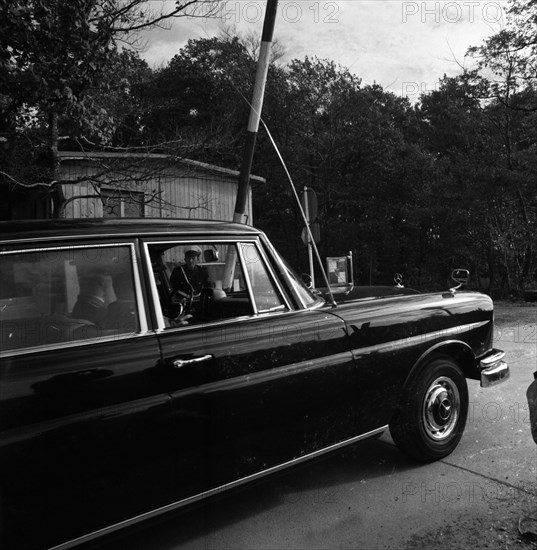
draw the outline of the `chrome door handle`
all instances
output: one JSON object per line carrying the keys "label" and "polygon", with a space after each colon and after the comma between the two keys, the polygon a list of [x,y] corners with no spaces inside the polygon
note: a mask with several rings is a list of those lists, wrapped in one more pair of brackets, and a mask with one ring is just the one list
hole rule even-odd
{"label": "chrome door handle", "polygon": [[208,354],[203,356],[198,357],[191,359],[177,359],[172,362],[173,367],[177,369],[196,364],[208,361],[214,358],[213,355]]}

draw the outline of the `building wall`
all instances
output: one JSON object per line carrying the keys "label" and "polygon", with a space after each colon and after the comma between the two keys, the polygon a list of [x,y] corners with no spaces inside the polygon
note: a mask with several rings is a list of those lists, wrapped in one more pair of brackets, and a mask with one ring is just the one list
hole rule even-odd
{"label": "building wall", "polygon": [[[238,177],[225,174],[219,174],[201,169],[183,168],[179,166],[155,169],[153,175],[137,174],[135,169],[130,168],[133,176],[127,185],[123,171],[113,172],[100,179],[109,182],[102,184],[103,189],[128,189],[134,192],[143,192],[145,196],[144,217],[208,219],[232,221],[238,184]],[[81,181],[76,183],[63,185],[64,193],[66,199],[65,216],[69,218],[103,217],[103,203],[90,181]],[[62,180],[79,180],[99,175],[102,170],[102,166],[85,159],[75,160],[64,159],[61,164]],[[247,204],[247,223],[252,224],[251,189]]]}

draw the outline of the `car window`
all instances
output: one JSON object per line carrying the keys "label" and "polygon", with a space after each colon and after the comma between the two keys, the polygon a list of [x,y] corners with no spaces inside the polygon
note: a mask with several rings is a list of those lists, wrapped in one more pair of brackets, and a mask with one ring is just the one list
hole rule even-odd
{"label": "car window", "polygon": [[251,315],[253,310],[236,244],[196,242],[183,242],[181,243],[158,243],[149,245],[148,250],[151,261],[160,312],[166,328],[173,328],[237,316]]}
{"label": "car window", "polygon": [[197,241],[177,243],[156,243],[147,245],[152,266],[158,302],[166,329],[190,325],[281,310],[286,307],[254,243],[214,243]]}
{"label": "car window", "polygon": [[248,276],[257,310],[259,313],[286,309],[282,297],[279,291],[271,279],[265,263],[255,244],[251,243],[242,243],[241,248]]}
{"label": "car window", "polygon": [[132,249],[126,245],[117,246],[73,247],[7,252],[0,254],[0,349],[4,351],[129,333],[139,330],[139,322],[136,305],[133,274]]}

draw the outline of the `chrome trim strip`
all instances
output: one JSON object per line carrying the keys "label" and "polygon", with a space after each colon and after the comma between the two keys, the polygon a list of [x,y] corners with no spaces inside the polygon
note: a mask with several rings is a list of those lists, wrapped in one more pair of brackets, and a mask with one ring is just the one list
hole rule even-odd
{"label": "chrome trim strip", "polygon": [[353,358],[350,352],[343,352],[335,355],[328,355],[324,357],[290,364],[261,371],[221,380],[193,387],[182,389],[172,392],[173,399],[179,399],[192,394],[206,394],[244,387],[249,387],[277,379],[317,370],[326,366],[333,368],[346,364],[353,363]]}
{"label": "chrome trim strip", "polygon": [[[266,238],[260,238],[263,244],[270,250],[275,261],[279,266],[282,274],[287,274],[284,276],[288,277],[287,272],[287,268],[283,262],[281,257],[275,248],[270,241]],[[292,282],[288,281],[287,286],[290,288],[293,295],[299,305],[304,309],[309,309],[298,292],[296,291]],[[325,305],[324,303],[319,304],[321,307]]]}
{"label": "chrome trim strip", "polygon": [[480,366],[483,368],[487,368],[497,362],[502,360],[505,356],[505,352],[501,350],[492,349],[487,355],[480,359]]}
{"label": "chrome trim strip", "polygon": [[48,550],[66,550],[73,547],[112,533],[185,506],[216,495],[244,484],[277,472],[311,459],[339,449],[375,435],[380,434],[390,427],[386,425],[362,434],[339,442],[318,450],[250,475],[240,479],[178,501],[151,511],[93,532],[50,548]]}
{"label": "chrome trim strip", "polygon": [[135,332],[109,335],[95,338],[89,338],[84,340],[68,341],[60,342],[52,344],[47,344],[39,346],[29,347],[10,350],[0,351],[0,358],[36,353],[41,353],[45,351],[64,350],[71,348],[105,343],[110,342],[116,342],[120,340],[129,340],[134,338],[149,337],[154,337],[155,333],[149,330],[143,333]]}
{"label": "chrome trim strip", "polygon": [[[34,242],[43,242],[47,243],[52,241],[81,240],[116,238],[138,238],[140,235],[139,231],[134,233],[123,233],[83,234],[83,233],[72,235],[63,235],[39,237],[30,237],[10,239],[2,239],[0,242],[0,246],[19,244],[28,244]],[[72,228],[67,227],[63,229],[67,230]]]}
{"label": "chrome trim strip", "polygon": [[281,287],[281,283],[279,279],[275,274],[262,248],[260,240],[253,242],[242,240],[238,242],[239,254],[243,265],[243,269],[248,288],[250,292],[251,300],[253,304],[255,315],[259,315],[267,313],[271,314],[274,312],[263,310],[259,311],[255,298],[255,296],[251,281],[250,275],[247,268],[247,263],[244,254],[243,245],[253,245],[255,250],[270,281],[278,291],[283,301],[282,302],[281,306],[287,310],[292,310],[286,294]]}
{"label": "chrome trim strip", "polygon": [[253,290],[250,279],[250,275],[247,269],[242,247],[242,244],[249,244],[251,243],[235,242],[234,241],[234,245],[237,251],[238,257],[240,262],[247,288],[250,300],[251,305],[253,309],[253,315],[257,316],[259,313],[254,297]]}
{"label": "chrome trim strip", "polygon": [[182,246],[188,244],[200,244],[202,245],[211,243],[228,244],[236,244],[240,242],[257,243],[257,234],[245,236],[241,235],[218,235],[214,236],[209,233],[207,236],[201,237],[197,234],[189,238],[183,234],[181,237],[174,237],[171,234],[167,240],[158,240],[150,234],[138,235],[145,245],[171,245]]}
{"label": "chrome trim strip", "polygon": [[[77,244],[62,246],[45,246],[38,248],[22,248],[10,250],[0,250],[0,255],[6,255],[26,253],[37,252],[43,252],[51,250],[71,250],[91,248],[97,248],[126,246],[133,247],[135,243],[129,242],[107,242],[105,243]],[[37,241],[41,239],[34,239]]]}
{"label": "chrome trim strip", "polygon": [[[84,234],[83,232],[72,235],[62,235],[38,237],[31,237],[0,239],[0,246],[16,244],[26,244],[34,242],[44,242],[74,240],[118,238],[162,238],[168,235],[172,240],[175,236],[170,232],[160,228],[156,231],[151,231],[152,225],[148,225],[145,229],[142,224],[137,230],[129,232],[97,233],[92,233]],[[235,237],[239,239],[244,236],[244,238],[256,238],[260,235],[252,226],[245,226],[252,230],[243,232],[231,230]],[[191,233],[194,238],[199,238],[200,233],[205,233],[205,230],[193,227],[184,227],[179,229],[182,235]],[[229,240],[229,234],[216,236],[215,239]],[[217,225],[223,226],[233,223],[228,221],[216,221]],[[64,228],[51,229],[54,231],[61,229],[69,230],[73,228],[67,226]],[[161,220],[165,221],[167,218],[145,218],[150,219]],[[202,220],[205,222],[215,222],[215,220]],[[97,218],[88,218],[89,221]],[[182,222],[190,220],[179,220]]]}
{"label": "chrome trim strip", "polygon": [[[432,346],[425,350],[414,364],[414,366],[421,364],[424,360],[430,356],[435,352],[440,349],[448,345],[454,344],[460,347],[464,348],[470,353],[474,356],[474,351],[470,345],[463,341],[454,339],[449,339],[445,340],[442,340],[436,343]],[[412,369],[406,379],[404,386],[412,374]]]}
{"label": "chrome trim strip", "polygon": [[503,360],[506,354],[503,350],[493,348],[479,358],[479,366],[481,370],[480,375],[480,385],[484,388],[499,384],[510,377],[510,370],[508,364]]}
{"label": "chrome trim strip", "polygon": [[165,324],[164,317],[162,313],[162,309],[160,306],[160,299],[159,297],[149,251],[149,243],[145,241],[141,243],[145,258],[145,262],[148,269],[148,273],[150,286],[150,291],[152,302],[149,306],[153,308],[157,322],[157,326],[156,328],[157,332],[165,330]]}
{"label": "chrome trim strip", "polygon": [[[246,322],[253,323],[265,319],[270,316],[272,318],[283,316],[302,315],[306,314],[312,311],[318,310],[325,306],[322,303],[319,308],[315,307],[314,308],[293,310],[287,311],[263,312],[256,316],[252,315],[244,315],[222,319],[211,320],[204,323],[196,324],[192,324],[176,327],[167,327],[165,331],[166,334],[180,331],[199,330],[200,328],[215,327],[233,325],[240,321],[242,323]],[[157,330],[157,332],[162,332],[162,330]]]}
{"label": "chrome trim strip", "polygon": [[471,323],[418,335],[400,339],[376,345],[353,349],[351,352],[360,358],[359,356],[375,352],[385,352],[414,346],[414,345],[426,343],[437,339],[462,334],[469,331],[486,325],[490,321],[481,321],[479,322]]}
{"label": "chrome trim strip", "polygon": [[282,286],[280,278],[275,272],[271,263],[262,245],[263,244],[259,238],[256,242],[256,249],[263,259],[265,268],[269,271],[271,279],[276,285],[283,300],[285,305],[289,311],[293,309],[289,300],[287,293]]}
{"label": "chrome trim strip", "polygon": [[134,280],[138,314],[140,328],[140,332],[144,333],[149,330],[146,314],[146,310],[144,302],[144,298],[139,270],[139,264],[134,243],[131,243],[132,263],[132,270],[134,274]]}

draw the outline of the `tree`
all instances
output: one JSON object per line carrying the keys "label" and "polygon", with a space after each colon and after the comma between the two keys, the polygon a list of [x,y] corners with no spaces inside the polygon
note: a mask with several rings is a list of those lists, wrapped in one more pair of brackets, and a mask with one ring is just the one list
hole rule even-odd
{"label": "tree", "polygon": [[[394,272],[413,257],[407,253],[416,232],[411,205],[415,204],[426,159],[419,149],[407,143],[407,134],[414,115],[408,102],[384,91],[379,85],[361,86],[360,80],[346,69],[338,66],[332,60],[306,59],[292,61],[284,70],[284,77],[276,99],[269,92],[266,97],[269,108],[265,118],[287,164],[299,193],[304,185],[314,188],[318,197],[322,255],[344,254],[353,249],[357,261],[356,270],[362,280],[378,281],[391,281]],[[300,239],[303,222],[290,202],[289,185],[272,149],[261,130],[254,170],[268,178],[267,186],[256,186],[254,198],[261,205],[254,213],[257,226],[271,230],[271,236],[282,250],[305,269],[305,249]],[[271,109],[271,101],[279,102],[279,108]]]}
{"label": "tree", "polygon": [[0,0],[0,130],[6,152],[5,158],[14,157],[11,144],[17,145],[17,130],[46,125],[46,155],[39,157],[49,171],[37,181],[27,181],[28,172],[22,169],[19,175],[16,166],[10,165],[10,171],[2,170],[3,181],[11,186],[40,185],[54,189],[57,206],[62,202],[61,187],[57,185],[58,167],[58,118],[70,109],[76,109],[79,116],[88,115],[82,122],[87,126],[92,127],[97,134],[108,114],[104,108],[96,112],[85,108],[84,100],[89,89],[97,83],[113,52],[117,50],[119,41],[136,42],[136,32],[148,27],[163,24],[167,19],[187,14],[187,9],[206,0],[193,0],[163,4],[165,11],[152,12],[148,0]]}
{"label": "tree", "polygon": [[[255,60],[250,58],[246,49],[237,38],[224,39],[216,38],[191,40],[171,60],[167,66],[156,73],[155,77],[142,91],[146,109],[143,114],[144,138],[148,143],[159,143],[180,138],[187,144],[197,144],[205,162],[210,162],[216,159],[223,164],[237,164],[238,144],[242,138],[248,113],[248,105],[241,95],[248,98],[255,72]],[[196,151],[191,156],[196,157]]]}
{"label": "tree", "polygon": [[537,41],[534,30],[537,19],[537,3],[533,0],[515,0],[509,10],[506,28],[487,39],[481,46],[472,48],[469,53],[477,59],[480,72],[475,78],[480,81],[482,90],[481,97],[488,100],[485,110],[502,144],[499,154],[502,164],[500,176],[504,193],[502,199],[496,206],[496,211],[504,214],[496,219],[504,219],[503,223],[498,223],[497,233],[506,269],[508,286],[514,285],[521,289],[536,271],[535,243],[537,220],[537,200],[534,182],[536,168],[535,153],[537,146],[537,134],[535,127],[537,112]]}
{"label": "tree", "polygon": [[76,142],[75,147],[127,147],[139,145],[142,131],[141,113],[144,107],[139,90],[153,78],[153,72],[145,61],[141,59],[136,51],[126,49],[119,51],[115,50],[110,53],[106,64],[100,73],[98,83],[92,85],[86,90],[83,101],[70,105],[66,112],[66,116],[60,119],[60,131],[62,135],[69,136],[71,143]]}
{"label": "tree", "polygon": [[488,89],[486,85],[476,72],[468,72],[453,78],[443,78],[437,91],[422,97],[419,107],[425,146],[433,155],[435,170],[434,188],[438,203],[443,206],[434,217],[446,229],[440,232],[438,259],[444,256],[452,262],[456,256],[489,282],[487,290],[492,291],[493,287],[511,291],[522,288],[524,276],[532,270],[533,261],[531,252],[535,239],[535,218],[531,207],[532,201],[527,169],[522,166],[518,143],[522,143],[523,120],[529,116],[527,112],[508,110],[505,105],[497,101],[485,102],[481,99]]}

